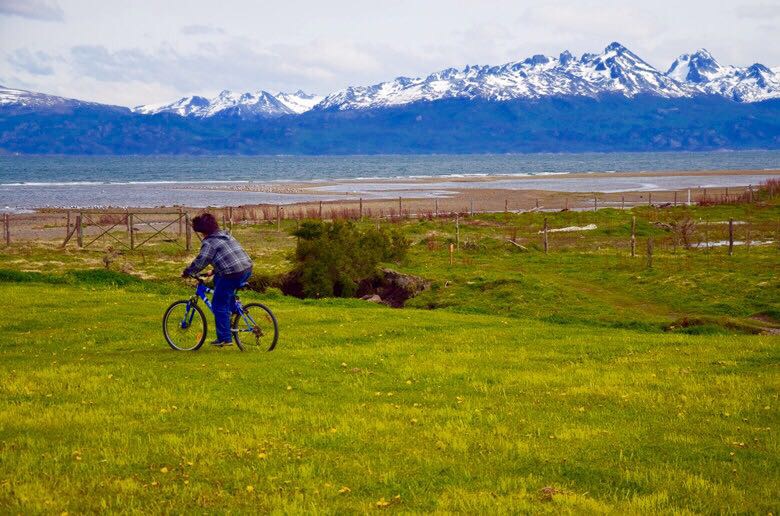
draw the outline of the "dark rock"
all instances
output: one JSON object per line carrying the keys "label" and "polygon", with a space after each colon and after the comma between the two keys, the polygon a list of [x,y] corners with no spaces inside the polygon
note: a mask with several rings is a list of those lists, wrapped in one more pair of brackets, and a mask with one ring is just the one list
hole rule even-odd
{"label": "dark rock", "polygon": [[421,277],[400,273],[391,269],[383,269],[377,277],[363,280],[358,287],[358,296],[364,297],[365,296],[377,295],[381,298],[381,302],[393,307],[403,307],[406,301],[422,292],[430,287],[431,282]]}

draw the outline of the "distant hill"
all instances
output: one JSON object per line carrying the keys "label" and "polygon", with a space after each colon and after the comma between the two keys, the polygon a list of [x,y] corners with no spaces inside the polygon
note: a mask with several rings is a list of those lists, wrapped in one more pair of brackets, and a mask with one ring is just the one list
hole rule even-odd
{"label": "distant hill", "polygon": [[145,115],[82,104],[56,113],[0,114],[0,149],[12,153],[53,154],[289,154],[474,153],[699,150],[764,148],[780,150],[780,99],[754,103],[738,103],[716,96],[670,99],[653,96],[627,97],[614,95],[597,98],[576,97],[502,101],[451,99],[369,110],[317,111],[269,119],[189,118],[171,114]]}
{"label": "distant hill", "polygon": [[270,94],[265,91],[238,94],[226,90],[215,97],[190,96],[168,103],[141,106],[131,109],[0,87],[0,152],[50,154],[276,154],[433,153],[467,153],[694,150],[780,148],[780,73],[758,63],[744,68],[720,65],[706,49],[680,56],[666,72],[660,72],[619,43],[611,43],[601,54],[586,54],[578,58],[566,51],[557,57],[537,56],[499,66],[468,66],[460,70],[452,68],[417,79],[402,77],[372,86],[350,87],[321,98],[304,92]]}

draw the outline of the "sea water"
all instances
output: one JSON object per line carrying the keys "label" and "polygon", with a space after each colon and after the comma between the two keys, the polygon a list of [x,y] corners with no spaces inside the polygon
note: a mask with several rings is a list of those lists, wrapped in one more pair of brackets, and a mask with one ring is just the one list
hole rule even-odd
{"label": "sea water", "polygon": [[[718,152],[535,154],[485,155],[293,156],[13,156],[0,156],[0,210],[15,211],[45,207],[131,206],[144,207],[179,205],[212,206],[264,203],[290,203],[313,199],[312,195],[249,191],[234,187],[241,183],[252,185],[272,183],[361,180],[358,185],[374,179],[460,178],[497,175],[544,176],[545,186],[554,191],[556,174],[599,172],[644,172],[694,170],[780,170],[780,151],[729,151]],[[398,196],[399,192],[380,188],[375,191],[367,189],[367,197]],[[315,197],[322,200],[344,198],[335,192]],[[437,185],[438,190],[428,193],[434,195],[446,195],[441,185]],[[402,193],[407,196],[417,195],[417,187]],[[522,189],[523,183],[502,186]],[[229,189],[221,189],[219,185],[234,185]]]}

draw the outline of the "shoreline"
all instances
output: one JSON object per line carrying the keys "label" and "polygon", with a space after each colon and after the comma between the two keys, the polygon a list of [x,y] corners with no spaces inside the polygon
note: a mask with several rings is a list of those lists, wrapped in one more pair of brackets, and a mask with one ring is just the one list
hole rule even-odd
{"label": "shoreline", "polygon": [[[704,198],[718,202],[752,194],[757,186],[768,179],[780,179],[780,169],[767,170],[594,173],[579,173],[549,176],[501,176],[458,178],[428,178],[420,180],[347,180],[298,183],[254,185],[258,190],[231,190],[224,184],[199,189],[197,183],[184,188],[185,192],[195,192],[210,200],[221,195],[229,197],[240,194],[242,199],[253,199],[258,192],[286,202],[249,202],[220,205],[216,203],[201,206],[172,204],[152,206],[110,206],[33,208],[24,213],[8,213],[14,241],[60,241],[79,212],[89,218],[84,235],[98,234],[101,225],[127,226],[126,213],[139,214],[137,231],[147,232],[153,227],[158,229],[176,220],[176,212],[194,214],[209,210],[224,222],[232,219],[236,224],[257,223],[278,224],[278,220],[311,218],[338,219],[374,218],[380,220],[394,220],[398,218],[424,218],[485,213],[519,213],[531,211],[591,210],[607,208],[628,209],[638,205],[667,207],[695,204]],[[581,185],[592,186],[594,182],[605,181],[609,184],[623,182],[629,187],[606,191],[576,187]],[[356,193],[349,190],[356,186],[377,189]],[[637,177],[644,180],[653,179],[656,183],[636,182]],[[722,184],[710,187],[713,178]],[[539,188],[553,183],[558,188]],[[638,184],[644,188],[629,188]],[[665,182],[666,188],[657,188]],[[681,186],[686,180],[690,186]],[[709,182],[698,180],[705,177]]]}
{"label": "shoreline", "polygon": [[272,205],[292,206],[316,203],[350,203],[362,200],[367,203],[396,201],[399,197],[406,201],[437,199],[448,204],[466,199],[483,203],[488,197],[523,198],[533,192],[544,197],[559,196],[577,197],[581,194],[599,194],[607,196],[618,193],[627,194],[705,189],[724,189],[754,186],[770,178],[780,177],[780,168],[769,169],[608,172],[474,175],[462,174],[432,177],[336,179],[256,182],[208,181],[109,183],[84,182],[47,184],[43,183],[0,185],[0,212],[14,213],[64,210],[135,209],[182,207],[197,209],[207,207],[230,207]]}

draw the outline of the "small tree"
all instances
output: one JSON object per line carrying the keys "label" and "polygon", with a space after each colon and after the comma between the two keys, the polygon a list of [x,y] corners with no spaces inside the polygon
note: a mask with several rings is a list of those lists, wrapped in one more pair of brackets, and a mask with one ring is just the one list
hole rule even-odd
{"label": "small tree", "polygon": [[295,266],[291,276],[300,283],[302,293],[306,297],[354,297],[360,281],[376,277],[380,262],[397,261],[404,259],[409,246],[408,240],[397,230],[392,231],[371,228],[361,231],[353,222],[337,221],[327,223],[316,221],[306,221],[292,234],[299,238],[294,255]]}
{"label": "small tree", "polygon": [[675,241],[682,244],[687,250],[691,247],[693,238],[696,228],[696,222],[689,217],[685,217],[674,221],[670,224],[670,228],[673,234]]}

